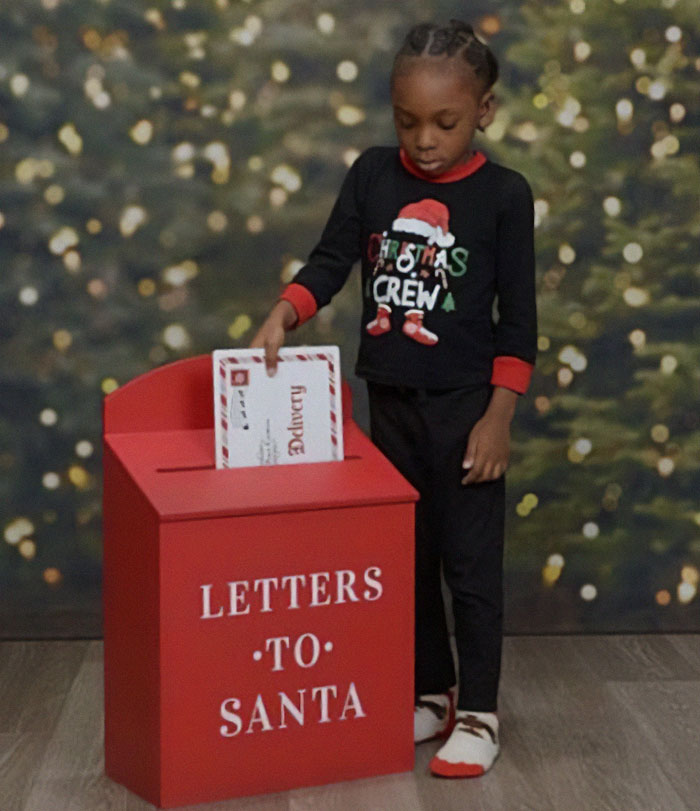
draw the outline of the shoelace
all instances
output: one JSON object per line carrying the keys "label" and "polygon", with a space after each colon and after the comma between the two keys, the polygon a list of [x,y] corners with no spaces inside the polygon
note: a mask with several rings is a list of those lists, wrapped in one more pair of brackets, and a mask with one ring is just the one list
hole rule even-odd
{"label": "shoelace", "polygon": [[457,717],[456,729],[479,737],[483,737],[479,732],[483,729],[488,733],[494,745],[496,744],[496,736],[492,728],[487,724],[475,716],[468,714],[469,715]]}

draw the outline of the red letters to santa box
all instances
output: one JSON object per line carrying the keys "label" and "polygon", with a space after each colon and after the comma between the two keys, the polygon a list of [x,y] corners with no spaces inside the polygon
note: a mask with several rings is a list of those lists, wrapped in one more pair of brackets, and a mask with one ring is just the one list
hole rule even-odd
{"label": "red letters to santa box", "polygon": [[163,367],[134,380],[106,398],[104,409],[104,561],[105,749],[107,774],[156,805],[169,807],[413,769],[413,518],[416,493],[348,417],[349,389],[345,386],[345,461],[337,462],[225,470],[215,470],[210,356],[202,356]]}

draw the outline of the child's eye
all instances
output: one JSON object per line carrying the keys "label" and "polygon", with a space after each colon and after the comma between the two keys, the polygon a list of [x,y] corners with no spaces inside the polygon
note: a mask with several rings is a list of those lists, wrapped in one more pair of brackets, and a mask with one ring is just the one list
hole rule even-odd
{"label": "child's eye", "polygon": [[412,125],[413,127],[413,122],[399,119],[398,122],[399,127],[403,129],[409,129]]}
{"label": "child's eye", "polygon": [[445,130],[449,130],[454,129],[455,125],[456,127],[456,122],[455,122],[448,124],[440,121],[439,125],[441,129]]}

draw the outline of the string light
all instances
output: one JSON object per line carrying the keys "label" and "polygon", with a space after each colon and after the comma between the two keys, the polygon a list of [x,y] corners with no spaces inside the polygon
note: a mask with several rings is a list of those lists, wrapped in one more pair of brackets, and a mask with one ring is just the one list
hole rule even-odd
{"label": "string light", "polygon": [[357,77],[359,72],[357,64],[350,60],[344,60],[339,63],[336,70],[337,75],[340,80],[346,82],[353,82]]}
{"label": "string light", "polygon": [[[163,87],[155,84],[141,88],[120,88],[119,70],[112,71],[109,60],[120,58],[126,53],[126,38],[116,32],[98,31],[96,23],[82,27],[77,42],[86,60],[93,63],[79,79],[86,96],[95,108],[105,110],[111,105],[129,101],[128,109],[139,111],[138,99],[157,100],[164,97],[167,103],[152,105],[153,113],[143,110],[123,120],[115,130],[128,145],[129,140],[140,147],[149,147],[162,129],[162,123],[175,94],[183,95],[187,108],[197,115],[186,118],[191,124],[171,130],[191,140],[178,143],[171,150],[170,180],[183,195],[183,212],[187,212],[186,195],[196,197],[206,176],[203,172],[202,157],[211,163],[211,181],[216,184],[229,183],[234,161],[242,182],[224,189],[209,189],[209,203],[201,206],[191,224],[195,244],[199,245],[196,229],[214,245],[222,243],[204,232],[205,225],[210,232],[220,233],[229,228],[229,217],[239,228],[238,217],[249,234],[260,234],[268,227],[263,217],[251,212],[257,209],[277,223],[282,215],[266,208],[267,201],[276,208],[286,205],[316,168],[312,164],[316,159],[313,135],[304,135],[311,146],[304,147],[302,135],[292,133],[280,141],[278,151],[269,150],[263,141],[252,148],[264,150],[264,155],[250,155],[227,137],[235,130],[225,130],[222,124],[247,123],[247,116],[257,116],[265,98],[271,105],[278,98],[289,104],[293,103],[283,89],[264,81],[260,90],[252,84],[232,89],[230,77],[226,77],[218,87],[214,101],[209,101],[208,73],[189,70],[176,70],[180,88],[163,78]],[[145,312],[155,312],[157,305],[164,311],[180,306],[185,299],[187,286],[200,272],[194,260],[181,260],[179,221],[166,221],[167,212],[158,211],[149,197],[147,205],[133,204],[138,199],[138,181],[121,200],[117,214],[101,206],[94,209],[100,218],[87,216],[91,211],[81,205],[80,174],[93,158],[94,137],[83,117],[75,122],[59,120],[44,154],[59,155],[53,161],[40,154],[26,156],[17,148],[9,171],[14,173],[22,193],[34,200],[39,211],[45,213],[52,224],[41,238],[51,254],[51,273],[57,272],[62,284],[70,284],[84,299],[86,291],[94,299],[104,298],[110,292],[119,296],[121,286],[131,298],[152,299],[135,303]],[[687,127],[677,128],[677,135],[672,132],[673,126],[688,118],[687,102],[665,100],[671,95],[683,98],[684,86],[674,80],[672,55],[680,52],[680,43],[691,36],[677,25],[661,25],[654,44],[648,45],[649,58],[644,47],[636,46],[629,52],[633,84],[617,91],[617,95],[627,94],[616,101],[613,95],[606,104],[609,113],[614,109],[618,124],[630,124],[630,128],[621,127],[620,131],[631,132],[633,119],[635,137],[642,139],[652,158],[649,162],[661,181],[666,171],[680,170],[683,164],[660,166],[656,163],[679,153],[685,146]],[[537,150],[551,144],[552,133],[562,135],[563,158],[575,169],[585,169],[588,156],[582,150],[570,151],[575,146],[589,144],[587,139],[577,139],[575,133],[584,133],[589,127],[589,118],[583,115],[583,105],[595,126],[600,126],[600,110],[588,109],[590,102],[587,94],[580,101],[572,95],[580,86],[569,75],[571,53],[578,64],[587,61],[593,52],[591,44],[581,39],[584,19],[571,29],[569,44],[562,53],[568,53],[562,64],[551,58],[544,68],[541,90],[527,95],[524,117],[533,115],[536,120],[512,123],[513,110],[499,109],[493,123],[487,128],[486,135],[490,141],[499,141],[509,134],[527,143],[542,141]],[[657,255],[653,241],[649,243],[643,219],[633,228],[631,220],[636,217],[636,204],[629,209],[628,223],[603,223],[609,228],[611,267],[606,284],[612,287],[618,304],[621,298],[629,307],[638,308],[650,303],[652,294],[661,301],[665,292],[651,277]],[[541,193],[552,198],[537,197],[534,204],[535,225],[539,227],[544,223],[542,236],[557,253],[558,262],[543,282],[544,290],[555,290],[563,278],[574,280],[580,268],[568,270],[580,254],[581,275],[588,272],[589,252],[579,245],[574,231],[559,230],[560,237],[551,241],[560,224],[560,220],[570,209],[553,188],[541,186]],[[582,350],[570,343],[558,352],[559,368],[550,337],[539,335],[538,348],[542,353],[552,350],[545,360],[550,365],[543,369],[542,388],[533,401],[537,414],[560,417],[574,400],[576,393],[557,391],[554,387],[555,377],[560,389],[570,386],[576,374],[586,370],[588,361]],[[116,229],[125,238],[132,237],[153,217],[154,247],[162,258],[154,263],[127,270],[135,275],[117,279],[122,266],[99,265],[95,260],[96,251],[108,247]],[[667,446],[671,431],[667,425],[660,422],[642,427],[642,452],[648,468],[665,478],[684,467],[678,449],[684,439],[682,428],[676,429],[673,421],[674,442]],[[586,331],[574,333],[575,340],[585,341],[597,335],[599,314],[594,305],[584,309],[584,298],[563,306],[556,316],[559,332],[555,332],[554,347],[559,348],[561,335],[569,331],[567,340],[573,340],[570,329]],[[32,307],[41,300],[43,310],[53,294],[49,276],[39,275],[40,268],[29,265],[18,269],[10,295],[24,307]],[[63,461],[51,463],[60,467],[40,474],[43,488],[50,491],[64,486],[85,489],[95,485],[94,475],[81,465]],[[50,326],[49,357],[59,364],[73,363],[71,349],[78,360],[76,349],[86,342],[86,335],[69,319],[69,328]],[[146,347],[152,361],[158,363],[172,359],[168,350],[181,351],[189,349],[194,341],[185,324],[173,323],[155,335],[156,346]],[[628,360],[642,369],[657,358],[657,341],[663,340],[649,324],[649,346],[644,329],[628,327],[629,353]],[[48,72],[43,74],[42,83],[24,73],[13,73],[13,68],[1,67],[1,79],[15,98],[36,102],[34,96],[50,77]],[[331,107],[340,125],[351,127],[366,121],[367,113],[359,104],[347,103],[342,95],[350,96],[349,89],[336,84]],[[265,30],[262,17],[250,13],[238,28],[232,29],[229,36],[236,45],[251,47]],[[185,46],[187,59],[204,60],[209,50],[209,40],[205,31],[178,32],[175,28],[172,36]],[[698,569],[685,563],[677,587],[678,603],[695,600],[698,583]],[[25,534],[9,533],[23,560],[31,560],[38,554],[33,525],[30,521]],[[246,313],[240,313],[230,322],[222,325],[231,341],[243,340],[253,327],[253,319]],[[274,60],[274,52],[263,49],[273,82],[283,84],[290,80],[295,63],[291,66],[280,59]],[[357,80],[360,70],[356,61],[338,57],[330,64],[339,82],[350,83]],[[581,463],[593,453],[593,442],[585,436],[569,439],[567,450],[571,462]],[[164,31],[174,16],[163,6],[164,13],[155,8],[143,8],[143,18],[156,31]],[[549,586],[559,581],[564,565],[563,555],[552,554],[543,568],[543,582]],[[353,147],[329,149],[323,158],[350,167],[360,154],[360,148]],[[282,283],[290,283],[304,264],[302,260],[287,255],[277,263]],[[598,491],[593,498],[594,508],[602,501],[603,509],[610,511],[617,508],[621,487],[610,483],[602,496]],[[334,15],[323,11],[309,22],[323,36],[331,36],[338,27]],[[604,175],[601,196],[608,191],[623,194],[627,216],[626,186],[613,171]],[[90,459],[96,450],[89,439],[73,440],[66,447],[74,449],[74,461]],[[602,210],[607,217],[621,216],[623,204],[620,198],[611,193],[602,200]],[[516,507],[517,514],[524,519],[538,507],[538,497],[533,493],[526,493]],[[650,592],[658,606],[669,605],[676,597],[676,584],[672,581],[668,588]],[[54,408],[46,407],[39,412],[38,422],[46,430],[59,423],[59,415]],[[667,354],[659,359],[659,374],[672,375],[678,367],[680,361],[673,355]],[[482,31],[492,34],[501,29],[498,15],[487,15],[478,22]],[[64,576],[56,566],[39,570],[46,584],[59,584]],[[84,266],[105,276],[81,281],[68,277],[60,268],[77,275]],[[11,139],[14,149],[19,134],[11,120],[12,134],[5,123],[0,122],[0,143]],[[587,521],[581,528],[582,537],[593,539],[600,536],[600,526],[594,521]],[[586,0],[569,0],[568,7],[572,14],[581,15],[587,11]],[[590,582],[580,588],[581,599],[589,601],[597,597],[597,588]],[[118,388],[117,380],[110,376],[99,381],[100,390],[106,394]],[[8,217],[11,230],[17,227],[18,213],[7,211],[0,215],[0,228]],[[79,524],[90,520],[91,510],[81,509],[75,514]],[[178,12],[188,7],[185,0],[171,0],[170,7]],[[29,416],[35,423],[35,430],[45,437],[58,435],[38,428],[36,411]],[[52,10],[59,6],[59,0],[42,0],[43,9]],[[2,453],[0,467],[11,467],[12,454]],[[629,267],[623,272],[614,264],[619,261],[620,253],[626,264],[645,267]],[[228,0],[216,0],[216,8],[227,9],[234,5]],[[330,320],[334,311],[325,308],[318,321]],[[668,419],[665,410],[651,410],[657,420]],[[700,59],[691,56],[688,65],[700,71]],[[38,313],[21,310],[21,318],[37,317]],[[530,520],[533,524],[545,519],[541,511]],[[97,314],[105,310],[88,300],[88,304]],[[674,0],[660,0],[663,7],[673,8]],[[588,158],[597,168],[597,149]],[[683,353],[684,368],[691,369],[690,359]],[[69,427],[62,413],[60,433]],[[125,245],[129,255],[141,245]],[[662,107],[650,106],[647,100],[664,102]],[[357,145],[364,146],[365,136],[361,130]],[[70,220],[72,211],[89,212]],[[598,433],[591,433],[598,453]],[[155,158],[156,150],[171,148],[160,144],[153,147]],[[224,140],[205,143],[208,136],[203,134]],[[568,238],[576,243],[576,248],[560,240]],[[645,313],[628,313],[633,321]],[[588,176],[582,172],[579,179],[573,178],[579,184]],[[151,150],[145,150],[138,161],[144,160]],[[557,128],[556,124],[571,130],[568,134]],[[692,518],[700,526],[700,512]],[[196,178],[195,183],[186,184],[180,181]],[[143,272],[157,276],[138,278]],[[236,200],[232,203],[229,194],[235,192]],[[595,205],[601,204],[600,197],[594,197]],[[236,82],[247,80],[242,73]],[[177,25],[187,23],[184,15]],[[661,36],[674,47],[665,46]],[[644,33],[644,41],[651,43],[651,39]],[[140,152],[132,146],[130,155]],[[100,240],[90,239],[104,232]],[[578,586],[569,586],[575,595]],[[48,210],[44,204],[60,208]],[[86,160],[77,160],[87,152]],[[651,75],[637,75],[644,70]],[[614,0],[620,6],[625,0]],[[55,498],[45,493],[44,499]],[[69,353],[58,357],[57,352]],[[595,429],[592,422],[587,430]],[[48,185],[42,181],[52,178]]]}
{"label": "string light", "polygon": [[138,122],[130,129],[129,133],[133,141],[140,145],[145,145],[149,143],[153,135],[154,128],[152,123],[149,120],[143,119]]}
{"label": "string light", "polygon": [[88,440],[84,439],[77,442],[75,446],[75,450],[76,454],[81,458],[86,458],[90,457],[93,453],[94,449],[93,444]]}
{"label": "string light", "polygon": [[284,265],[280,277],[282,283],[287,284],[292,281],[300,269],[304,266],[304,262],[298,259],[289,259]]}
{"label": "string light", "polygon": [[207,224],[210,230],[217,233],[225,230],[228,224],[228,219],[225,213],[221,211],[216,210],[209,213],[207,217]]}
{"label": "string light", "polygon": [[184,350],[188,348],[190,344],[190,337],[186,328],[180,324],[171,324],[164,329],[162,335],[163,343],[169,348],[175,350]]}
{"label": "string light", "polygon": [[64,188],[57,184],[51,184],[44,190],[44,200],[51,205],[58,205],[65,199],[65,193]]}
{"label": "string light", "polygon": [[18,544],[24,538],[34,533],[35,529],[34,525],[31,520],[23,516],[14,519],[5,526],[4,533],[5,542],[12,545]]}
{"label": "string light", "polygon": [[271,76],[273,80],[279,83],[285,83],[291,78],[291,71],[288,65],[280,60],[273,62],[270,69]]}
{"label": "string light", "polygon": [[60,477],[57,473],[53,471],[45,472],[42,478],[42,483],[44,487],[48,490],[53,490],[57,489],[60,485]]}
{"label": "string light", "polygon": [[44,580],[48,585],[53,586],[58,585],[62,579],[62,575],[59,569],[55,567],[49,567],[44,570],[42,575]]}
{"label": "string light", "polygon": [[120,216],[119,227],[121,234],[125,237],[131,237],[147,220],[147,212],[141,205],[131,205],[124,208]]}
{"label": "string light", "polygon": [[580,595],[583,600],[589,602],[597,598],[597,590],[595,586],[591,584],[586,584],[580,588]]}
{"label": "string light", "polygon": [[660,370],[664,375],[669,375],[674,373],[678,366],[678,361],[676,357],[672,355],[668,354],[662,357],[660,361]]}
{"label": "string light", "polygon": [[18,294],[18,298],[21,304],[25,306],[33,306],[39,301],[39,294],[36,288],[32,286],[26,286],[21,288]]}
{"label": "string light", "polygon": [[347,104],[343,104],[337,109],[336,114],[337,119],[343,126],[356,126],[365,120],[365,112],[359,107]]}
{"label": "string light", "polygon": [[239,340],[252,326],[252,319],[246,314],[242,314],[237,316],[227,329],[227,333],[230,338],[234,340]]}
{"label": "string light", "polygon": [[317,27],[320,32],[327,35],[333,33],[335,26],[335,19],[333,15],[327,12],[319,14],[316,20]]}

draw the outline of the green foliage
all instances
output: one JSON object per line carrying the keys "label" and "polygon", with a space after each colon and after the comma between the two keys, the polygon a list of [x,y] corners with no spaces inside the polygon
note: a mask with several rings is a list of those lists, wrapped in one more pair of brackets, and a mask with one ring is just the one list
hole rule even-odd
{"label": "green foliage", "polygon": [[[464,3],[410,0],[406,3],[299,0],[178,0],[145,4],[129,0],[15,0],[0,7],[3,48],[0,57],[0,353],[0,491],[5,542],[0,543],[0,615],[35,612],[40,633],[43,611],[84,611],[97,605],[100,556],[100,402],[105,391],[152,367],[188,355],[248,343],[274,297],[313,246],[353,154],[372,144],[394,142],[386,81],[394,49],[412,21],[464,15]],[[527,176],[537,197],[537,252],[541,354],[530,391],[520,404],[514,434],[508,517],[509,626],[511,630],[697,628],[697,597],[688,601],[700,559],[700,413],[700,285],[698,196],[700,29],[695,0],[529,0],[523,3],[471,2],[470,19],[488,36],[501,64],[497,120],[476,146]],[[295,336],[298,342],[339,342],[349,376],[355,355],[359,297],[356,280]]]}

